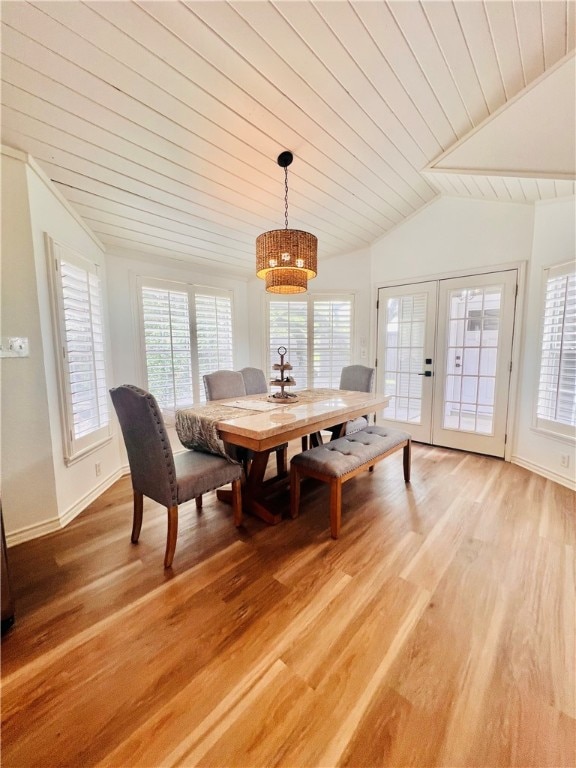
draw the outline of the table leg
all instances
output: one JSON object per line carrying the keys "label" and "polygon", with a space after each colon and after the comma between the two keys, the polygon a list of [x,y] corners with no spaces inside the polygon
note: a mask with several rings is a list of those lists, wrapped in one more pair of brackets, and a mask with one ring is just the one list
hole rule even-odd
{"label": "table leg", "polygon": [[320,431],[316,431],[318,432],[311,433],[310,436],[310,443],[311,447],[317,447],[323,445],[323,439],[322,435]]}
{"label": "table leg", "polygon": [[[271,525],[276,525],[281,521],[282,517],[281,513],[276,513],[271,510],[269,504],[270,489],[280,487],[280,483],[285,485],[288,480],[288,474],[267,481],[263,481],[271,450],[259,452],[255,452],[250,463],[249,469],[242,487],[242,504],[244,512],[254,515]],[[217,498],[226,503],[231,503],[232,491],[219,489],[217,493]]]}

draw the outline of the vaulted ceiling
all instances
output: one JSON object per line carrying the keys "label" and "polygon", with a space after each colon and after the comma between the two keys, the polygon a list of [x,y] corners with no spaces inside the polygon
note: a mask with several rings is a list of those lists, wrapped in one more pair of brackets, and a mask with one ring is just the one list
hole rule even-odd
{"label": "vaulted ceiling", "polygon": [[[190,2],[165,1],[2,2],[2,142],[30,154],[111,253],[160,255],[252,275],[256,235],[284,225],[284,174],[275,159],[286,148],[296,156],[289,170],[289,225],[318,235],[320,259],[365,247],[424,206],[440,193],[521,202],[574,193],[574,169],[564,157],[549,160],[569,167],[548,168],[546,146],[552,148],[574,136],[569,125],[574,71],[565,69],[566,56],[575,49],[576,9],[573,0],[465,0],[385,2],[381,0]],[[535,135],[544,160],[535,167],[503,167],[497,151],[498,121],[522,130],[504,141],[513,147],[538,116],[549,137]],[[559,119],[522,105],[561,69],[569,91]],[[465,154],[480,141],[484,166]],[[489,141],[478,139],[483,129]]]}

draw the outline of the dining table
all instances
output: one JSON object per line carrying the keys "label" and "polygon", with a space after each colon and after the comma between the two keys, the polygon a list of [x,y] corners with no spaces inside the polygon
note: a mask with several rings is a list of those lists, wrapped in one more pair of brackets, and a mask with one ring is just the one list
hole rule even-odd
{"label": "dining table", "polygon": [[[327,388],[298,390],[290,397],[281,399],[265,394],[244,396],[209,402],[177,410],[175,416],[176,431],[181,443],[187,448],[219,454],[233,460],[229,446],[236,446],[249,449],[252,453],[242,490],[243,510],[274,526],[282,520],[282,513],[274,499],[279,490],[286,490],[289,475],[287,471],[279,472],[275,477],[264,479],[270,453],[282,444],[307,435],[319,435],[321,431],[364,415],[377,414],[387,406],[390,399],[389,395]],[[229,501],[230,492],[222,489],[216,493],[221,500]]]}

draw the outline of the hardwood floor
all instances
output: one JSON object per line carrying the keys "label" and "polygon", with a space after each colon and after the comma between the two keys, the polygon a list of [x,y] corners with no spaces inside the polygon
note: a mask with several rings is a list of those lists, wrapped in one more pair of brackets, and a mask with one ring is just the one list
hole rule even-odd
{"label": "hardwood floor", "polygon": [[[477,455],[413,445],[412,485],[404,485],[401,452],[343,486],[342,533],[337,541],[330,539],[327,487],[304,482],[300,517],[272,528],[250,516],[239,531],[232,526],[231,510],[208,493],[201,515],[192,502],[181,507],[180,532],[172,572],[163,571],[167,512],[146,499],[140,544],[130,545],[132,489],[124,477],[63,531],[12,548],[8,551],[17,610],[16,625],[2,641],[2,764],[4,768],[70,766],[307,766],[496,766],[575,767],[575,494],[517,466]],[[288,499],[280,507],[288,515]]]}

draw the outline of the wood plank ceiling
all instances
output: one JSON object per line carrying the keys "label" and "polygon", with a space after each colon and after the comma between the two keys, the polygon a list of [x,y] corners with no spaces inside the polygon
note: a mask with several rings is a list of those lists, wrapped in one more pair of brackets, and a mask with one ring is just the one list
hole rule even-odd
{"label": "wood plank ceiling", "polygon": [[289,224],[317,234],[320,258],[365,247],[441,193],[522,201],[564,194],[562,182],[480,178],[474,181],[443,174],[434,179],[422,169],[574,49],[575,3],[561,0],[467,0],[452,2],[317,1],[107,2],[18,2],[2,2],[2,143],[30,153],[110,252],[161,255],[253,275],[255,238],[260,232],[284,226],[284,179],[275,157],[286,148],[296,155],[289,172]]}

